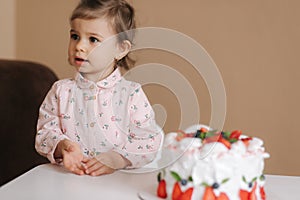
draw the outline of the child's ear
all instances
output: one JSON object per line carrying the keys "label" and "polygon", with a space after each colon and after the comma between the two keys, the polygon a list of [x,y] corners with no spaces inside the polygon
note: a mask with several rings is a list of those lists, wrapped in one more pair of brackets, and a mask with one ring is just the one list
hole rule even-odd
{"label": "child's ear", "polygon": [[115,57],[116,60],[119,60],[126,56],[129,52],[131,48],[131,42],[127,40],[125,40],[120,44],[118,45],[119,51],[117,55]]}

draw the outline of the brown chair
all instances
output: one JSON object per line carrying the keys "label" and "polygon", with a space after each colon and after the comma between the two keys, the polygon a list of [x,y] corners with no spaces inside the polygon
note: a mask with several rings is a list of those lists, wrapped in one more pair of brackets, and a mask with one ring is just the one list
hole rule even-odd
{"label": "brown chair", "polygon": [[57,80],[57,76],[47,66],[33,62],[10,60],[0,60],[0,135],[0,156],[1,161],[0,168],[0,186],[32,168],[37,165],[48,161],[36,152],[34,146],[39,107],[52,84]]}

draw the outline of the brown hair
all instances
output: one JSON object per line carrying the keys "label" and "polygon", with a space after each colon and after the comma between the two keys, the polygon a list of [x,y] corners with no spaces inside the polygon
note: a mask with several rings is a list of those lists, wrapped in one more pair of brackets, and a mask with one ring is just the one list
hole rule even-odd
{"label": "brown hair", "polygon": [[[133,45],[134,31],[135,27],[136,29],[135,18],[135,13],[133,7],[128,3],[124,0],[81,0],[77,6],[72,13],[70,20],[71,21],[77,18],[84,19],[94,19],[102,17],[105,17],[110,20],[111,25],[114,30],[117,35],[119,43],[121,43],[125,40],[130,41]],[[121,59],[117,61],[117,65],[124,68],[128,70],[130,66],[134,65],[135,61],[127,55]]]}

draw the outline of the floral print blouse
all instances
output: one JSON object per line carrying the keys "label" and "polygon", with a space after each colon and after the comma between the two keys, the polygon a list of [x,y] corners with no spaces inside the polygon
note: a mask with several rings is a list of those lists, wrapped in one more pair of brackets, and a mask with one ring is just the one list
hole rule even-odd
{"label": "floral print blouse", "polygon": [[47,157],[52,163],[56,162],[53,155],[58,142],[64,139],[75,141],[80,145],[85,156],[92,157],[111,150],[117,152],[129,160],[133,164],[128,168],[133,168],[140,167],[150,162],[154,159],[159,148],[162,142],[163,134],[159,127],[156,125],[152,108],[146,96],[141,87],[138,83],[128,81],[123,78],[118,68],[109,76],[96,83],[83,78],[79,72],[74,79],[66,79],[57,81],[50,90],[40,108],[35,145],[37,151],[42,155]]}

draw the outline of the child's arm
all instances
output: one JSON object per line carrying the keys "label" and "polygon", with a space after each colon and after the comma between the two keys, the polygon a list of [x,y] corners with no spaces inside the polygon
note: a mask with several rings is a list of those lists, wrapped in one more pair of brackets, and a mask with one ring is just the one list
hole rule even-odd
{"label": "child's arm", "polygon": [[79,146],[77,143],[73,142],[63,133],[61,125],[59,108],[60,100],[60,94],[61,86],[59,81],[52,86],[40,108],[39,113],[39,117],[37,125],[37,133],[36,137],[35,146],[37,152],[46,157],[52,162],[50,163],[62,162],[65,168],[70,171],[77,174],[84,174],[84,169],[81,163],[83,159],[83,155]]}
{"label": "child's arm", "polygon": [[128,107],[130,118],[130,133],[128,134],[127,141],[125,141],[123,146],[119,148],[115,148],[114,150],[130,161],[131,164],[125,168],[136,168],[141,167],[145,165],[154,160],[161,146],[163,138],[163,132],[160,127],[156,124],[155,117],[153,109],[140,85],[138,85],[129,96]]}
{"label": "child's arm", "polygon": [[39,110],[39,118],[37,124],[37,131],[35,143],[35,147],[38,153],[48,158],[52,163],[56,163],[56,160],[54,156],[54,152],[56,149],[59,142],[65,139],[69,139],[62,131],[61,123],[59,115],[60,115],[59,109],[60,99],[59,92],[61,88],[59,80],[52,87],[45,98]]}

